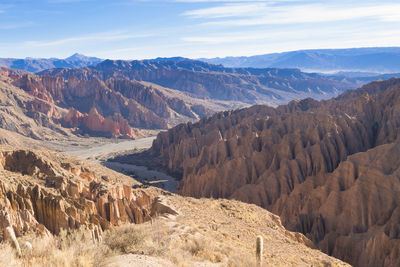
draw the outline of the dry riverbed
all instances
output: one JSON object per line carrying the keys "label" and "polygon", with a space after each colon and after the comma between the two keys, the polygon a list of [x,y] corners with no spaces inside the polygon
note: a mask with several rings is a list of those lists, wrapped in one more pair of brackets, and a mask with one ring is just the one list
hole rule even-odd
{"label": "dry riverbed", "polygon": [[79,157],[86,160],[96,161],[109,168],[119,172],[123,173],[132,177],[144,184],[159,187],[171,192],[175,192],[178,186],[178,181],[174,178],[164,173],[157,171],[148,169],[147,167],[115,162],[108,162],[107,159],[112,158],[118,155],[132,153],[150,148],[155,137],[155,136],[126,141],[102,143],[103,142],[92,143],[90,147],[82,146],[73,147],[69,146],[64,152],[65,153]]}

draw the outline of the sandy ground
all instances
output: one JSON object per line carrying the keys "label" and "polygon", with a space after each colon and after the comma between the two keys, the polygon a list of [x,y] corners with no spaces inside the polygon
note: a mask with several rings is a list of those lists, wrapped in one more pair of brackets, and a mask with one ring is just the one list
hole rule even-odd
{"label": "sandy ground", "polygon": [[83,158],[84,159],[93,160],[97,160],[102,158],[106,158],[110,156],[115,153],[123,153],[123,152],[150,148],[154,139],[157,137],[152,136],[151,137],[147,137],[134,140],[124,141],[113,143],[101,143],[95,144],[91,147],[84,147],[68,148],[68,150],[65,150],[65,153]]}
{"label": "sandy ground", "polygon": [[146,167],[120,163],[118,162],[102,162],[103,165],[115,171],[123,173],[129,175],[133,175],[139,182],[153,186],[159,187],[170,192],[175,192],[178,187],[178,181],[174,178],[164,173],[159,172],[154,170],[150,170]]}
{"label": "sandy ground", "polygon": [[144,255],[130,254],[126,254],[128,255],[121,255],[110,259],[106,264],[107,267],[171,267],[175,266],[173,263],[167,260],[160,258]]}
{"label": "sandy ground", "polygon": [[153,137],[140,138],[140,139],[125,141],[110,143],[96,142],[90,144],[90,147],[86,146],[79,146],[75,147],[71,146],[67,146],[64,152],[70,155],[77,156],[83,159],[97,162],[109,168],[121,173],[131,176],[135,179],[144,184],[155,186],[171,192],[175,192],[178,186],[178,181],[174,178],[166,174],[154,170],[150,170],[146,167],[120,163],[116,162],[107,162],[106,160],[109,158],[119,154],[127,153],[150,148],[153,141],[156,137],[152,136]]}
{"label": "sandy ground", "polygon": [[261,235],[264,239],[263,254],[263,267],[285,267],[289,266],[304,267],[328,267],[344,267],[349,265],[305,245],[305,243],[312,243],[301,234],[287,231],[281,224],[279,217],[253,204],[247,204],[233,200],[195,199],[172,194],[158,195],[160,203],[173,209],[177,214],[166,214],[156,217],[152,221],[136,226],[137,231],[141,231],[147,234],[143,247],[136,247],[142,254],[133,254],[119,255],[111,258],[106,266],[134,266],[221,267],[233,266],[248,267],[256,266],[255,255],[256,237]]}

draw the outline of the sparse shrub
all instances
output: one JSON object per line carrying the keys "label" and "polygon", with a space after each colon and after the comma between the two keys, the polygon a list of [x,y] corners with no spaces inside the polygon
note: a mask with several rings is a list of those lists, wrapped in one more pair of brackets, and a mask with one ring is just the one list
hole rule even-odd
{"label": "sparse shrub", "polygon": [[105,232],[103,241],[105,245],[109,247],[111,250],[117,253],[134,253],[138,251],[138,247],[144,244],[145,233],[139,229],[136,225],[125,225],[127,226],[122,226],[114,229],[113,231],[109,231]]}

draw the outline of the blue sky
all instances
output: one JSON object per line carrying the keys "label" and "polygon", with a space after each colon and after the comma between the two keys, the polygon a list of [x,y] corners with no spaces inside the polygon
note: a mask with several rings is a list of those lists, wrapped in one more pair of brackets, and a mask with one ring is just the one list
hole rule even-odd
{"label": "blue sky", "polygon": [[139,59],[147,58],[179,56],[194,58],[206,57],[245,56],[302,49],[364,47],[375,46],[400,46],[400,2],[391,0],[372,1],[368,0],[330,0],[324,1],[290,0],[271,1],[259,0],[111,0],[0,0],[0,57],[55,57],[64,58],[76,52],[104,58]]}

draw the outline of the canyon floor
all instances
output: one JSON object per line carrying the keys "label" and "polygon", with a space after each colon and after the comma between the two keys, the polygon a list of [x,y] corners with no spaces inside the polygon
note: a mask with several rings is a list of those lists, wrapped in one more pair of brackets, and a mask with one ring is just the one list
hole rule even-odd
{"label": "canyon floor", "polygon": [[108,168],[132,177],[133,178],[144,184],[158,187],[171,192],[175,192],[178,187],[178,181],[173,177],[159,171],[148,169],[147,167],[143,166],[108,161],[108,159],[121,155],[138,152],[150,148],[155,137],[154,135],[133,140],[106,140],[108,139],[100,140],[95,140],[89,139],[86,143],[82,142],[78,145],[72,145],[64,147],[60,146],[59,147],[64,153],[84,159],[100,163]]}

